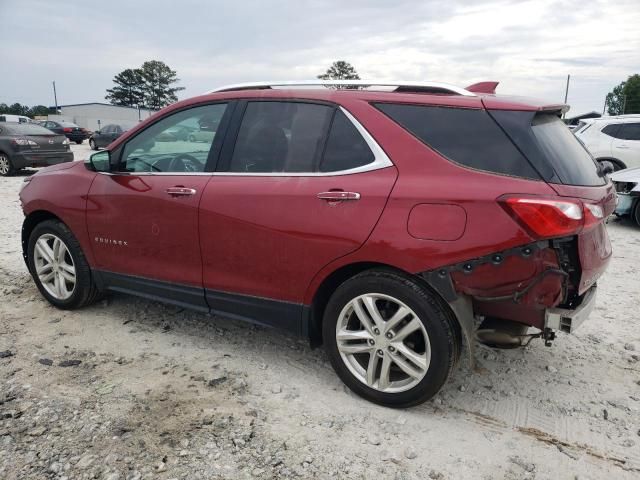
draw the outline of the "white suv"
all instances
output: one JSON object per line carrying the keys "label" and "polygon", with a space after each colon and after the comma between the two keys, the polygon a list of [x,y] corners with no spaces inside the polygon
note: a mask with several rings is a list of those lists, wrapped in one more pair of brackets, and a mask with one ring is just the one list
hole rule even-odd
{"label": "white suv", "polygon": [[599,161],[608,160],[614,164],[615,170],[634,167],[640,167],[640,114],[624,115],[582,120],[574,132],[577,138],[582,141],[591,154]]}

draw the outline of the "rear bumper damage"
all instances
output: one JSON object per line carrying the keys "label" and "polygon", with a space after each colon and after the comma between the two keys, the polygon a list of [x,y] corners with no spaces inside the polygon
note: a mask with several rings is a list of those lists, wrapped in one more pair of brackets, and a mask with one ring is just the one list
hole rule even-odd
{"label": "rear bumper damage", "polygon": [[597,287],[594,285],[582,296],[580,305],[573,309],[557,308],[550,308],[545,311],[545,329],[550,329],[560,331],[567,333],[572,333],[589,317],[595,306]]}
{"label": "rear bumper damage", "polygon": [[[540,241],[420,274],[447,301],[458,317],[468,339],[474,337],[479,325],[485,320],[509,322],[537,328],[541,333],[536,335],[549,340],[553,338],[553,331],[572,332],[585,321],[593,309],[595,302],[595,282],[597,275],[591,275],[591,270],[583,272],[579,255],[580,243],[579,236]],[[604,259],[599,267],[604,268],[609,259]],[[588,288],[583,273],[590,276]],[[465,309],[460,309],[461,299],[464,299]]]}

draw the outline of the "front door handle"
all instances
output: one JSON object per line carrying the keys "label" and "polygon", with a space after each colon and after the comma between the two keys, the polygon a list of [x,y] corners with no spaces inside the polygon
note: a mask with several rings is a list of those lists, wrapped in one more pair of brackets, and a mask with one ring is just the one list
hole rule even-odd
{"label": "front door handle", "polygon": [[332,201],[359,200],[360,198],[360,193],[356,192],[347,192],[339,190],[331,191],[321,192],[317,194],[317,198],[328,201]]}
{"label": "front door handle", "polygon": [[621,145],[617,145],[616,148],[621,149],[629,149],[629,146],[623,144]]}
{"label": "front door handle", "polygon": [[195,189],[178,186],[174,187],[170,187],[166,189],[166,193],[171,196],[189,196],[194,195],[198,192]]}

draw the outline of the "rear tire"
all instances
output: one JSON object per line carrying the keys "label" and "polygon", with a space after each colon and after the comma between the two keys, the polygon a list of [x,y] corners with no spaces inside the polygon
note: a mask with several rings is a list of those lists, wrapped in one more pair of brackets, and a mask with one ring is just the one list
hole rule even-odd
{"label": "rear tire", "polygon": [[82,144],[84,140],[76,140],[75,143],[79,145]]}
{"label": "rear tire", "polygon": [[78,241],[65,224],[56,220],[47,220],[37,224],[29,236],[27,262],[30,273],[42,295],[54,306],[61,309],[77,309],[94,302],[98,297],[100,293],[95,283],[89,266]]}
{"label": "rear tire", "polygon": [[16,171],[11,160],[7,154],[0,152],[0,176],[8,177],[13,175]]}
{"label": "rear tire", "polygon": [[331,297],[326,307],[323,322],[323,336],[325,347],[334,369],[343,382],[355,393],[372,402],[389,407],[404,408],[419,404],[433,397],[446,381],[459,357],[460,345],[453,314],[438,295],[410,277],[392,271],[382,270],[369,270],[356,275],[339,286]]}
{"label": "rear tire", "polygon": [[639,227],[640,225],[640,200],[636,200],[635,205],[632,212],[632,218],[636,223]]}

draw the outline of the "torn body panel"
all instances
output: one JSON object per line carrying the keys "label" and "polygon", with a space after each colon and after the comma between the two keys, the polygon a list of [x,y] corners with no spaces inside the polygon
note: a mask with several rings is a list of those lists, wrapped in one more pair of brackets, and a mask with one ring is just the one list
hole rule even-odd
{"label": "torn body panel", "polygon": [[426,273],[422,275],[451,305],[460,296],[471,298],[474,316],[490,317],[513,321],[543,329],[545,322],[545,311],[550,308],[561,306],[571,307],[571,300],[578,297],[578,285],[581,275],[576,243],[574,238],[556,240],[542,241],[481,257]]}

